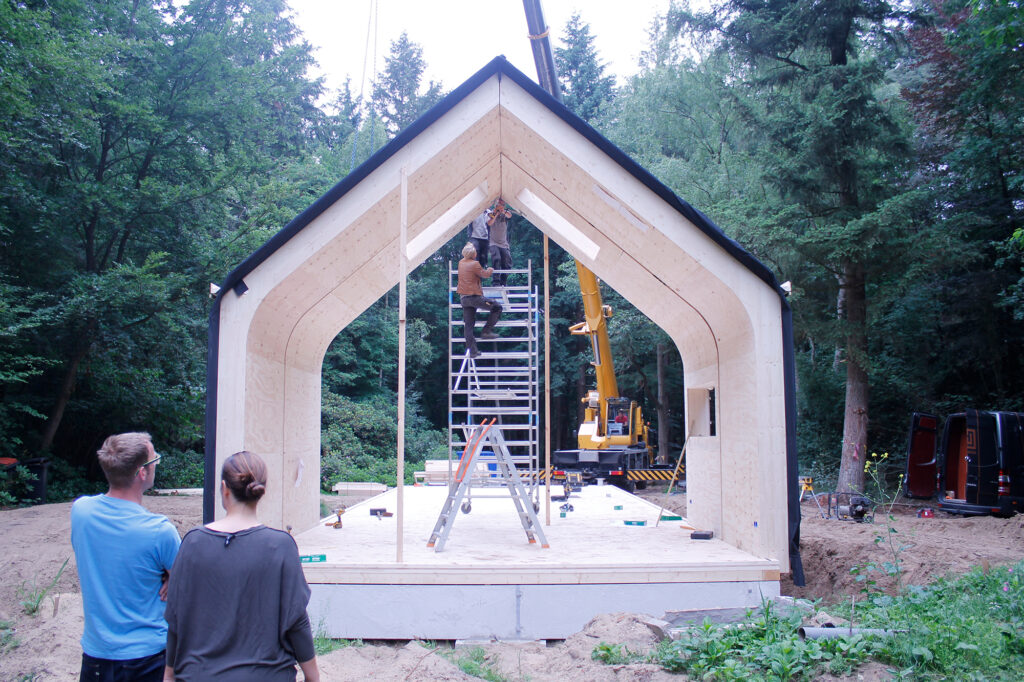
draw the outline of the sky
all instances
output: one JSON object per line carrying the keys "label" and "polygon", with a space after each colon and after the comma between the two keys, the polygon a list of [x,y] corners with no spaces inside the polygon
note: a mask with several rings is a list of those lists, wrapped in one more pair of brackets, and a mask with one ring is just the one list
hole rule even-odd
{"label": "sky", "polygon": [[[328,88],[336,91],[349,76],[354,96],[364,88],[368,96],[374,71],[373,46],[376,42],[376,71],[383,70],[391,43],[405,30],[411,41],[421,46],[427,67],[422,82],[441,81],[445,92],[455,88],[499,54],[536,82],[537,78],[522,0],[289,0],[295,21],[315,50],[315,54]],[[621,85],[625,78],[637,72],[637,60],[648,44],[648,30],[655,15],[666,13],[670,0],[542,0],[541,4],[554,48],[562,45],[561,37],[571,13],[578,11],[583,21],[589,24],[600,62],[606,65],[605,73],[615,76]],[[371,21],[371,8],[376,19],[376,32]]]}

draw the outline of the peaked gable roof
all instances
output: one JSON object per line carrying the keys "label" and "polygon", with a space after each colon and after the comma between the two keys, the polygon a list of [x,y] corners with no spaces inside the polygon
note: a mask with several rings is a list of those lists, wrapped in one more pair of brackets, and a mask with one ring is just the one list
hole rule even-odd
{"label": "peaked gable roof", "polygon": [[336,202],[489,79],[496,75],[510,78],[552,113],[571,127],[682,215],[751,272],[778,292],[784,307],[789,307],[784,294],[772,272],[737,242],[728,236],[704,214],[677,195],[624,152],[517,69],[502,56],[498,56],[478,71],[345,177],[266,242],[237,267],[228,274],[221,286],[222,292],[237,289],[236,293],[245,292],[244,278]]}

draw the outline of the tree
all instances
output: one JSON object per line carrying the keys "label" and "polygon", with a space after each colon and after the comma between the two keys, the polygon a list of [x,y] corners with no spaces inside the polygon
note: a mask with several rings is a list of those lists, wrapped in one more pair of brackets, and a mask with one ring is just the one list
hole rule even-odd
{"label": "tree", "polygon": [[600,63],[590,30],[589,24],[582,22],[579,12],[574,12],[567,23],[563,33],[564,48],[556,47],[554,51],[554,58],[557,71],[559,75],[564,104],[583,119],[593,124],[614,98],[615,80],[613,76],[604,76],[605,65]]}
{"label": "tree", "polygon": [[[942,285],[944,308],[951,312],[936,330],[938,337],[955,350],[941,376],[940,390],[951,395],[975,394],[977,399],[999,405],[1019,403],[1024,366],[1018,348],[1024,341],[1024,295],[1024,258],[1011,241],[1024,223],[1024,183],[1020,174],[1024,163],[1024,121],[1019,114],[1024,104],[1024,27],[1021,22],[1019,3],[1003,0],[972,2],[928,3],[932,21],[919,23],[908,33],[915,57],[913,74],[904,90],[921,132],[922,174],[931,185],[947,228],[964,242],[963,256],[952,262]],[[1001,305],[976,305],[981,300]]]}
{"label": "tree", "polygon": [[720,36],[722,48],[743,58],[749,67],[738,75],[749,90],[748,120],[759,128],[765,140],[766,179],[775,185],[790,208],[785,223],[776,222],[772,229],[777,244],[788,243],[835,280],[836,294],[834,331],[838,356],[846,368],[844,429],[837,490],[862,490],[863,466],[867,451],[869,399],[868,296],[869,280],[886,258],[894,197],[906,187],[906,141],[897,110],[877,97],[885,72],[871,41],[888,33],[890,24],[902,16],[883,0],[848,0],[824,4],[812,1],[728,0],[709,13],[693,14],[675,7],[670,12],[670,22]]}
{"label": "tree", "polygon": [[283,17],[284,0],[171,3],[151,2],[56,0],[46,3],[2,3],[0,17],[10,41],[0,52],[0,72],[13,78],[0,102],[11,133],[0,140],[3,265],[11,284],[42,295],[49,322],[25,332],[24,337],[46,361],[44,373],[26,384],[9,386],[20,402],[48,415],[37,441],[42,452],[52,449],[70,417],[66,452],[86,457],[98,432],[134,425],[177,443],[196,443],[202,436],[206,292],[211,282],[308,203],[301,191],[281,192],[295,161],[304,155],[320,115],[314,104],[321,85],[304,77],[312,58],[293,25]]}
{"label": "tree", "polygon": [[385,69],[373,86],[373,104],[376,111],[384,122],[387,132],[393,136],[413,122],[443,97],[442,84],[430,81],[425,92],[420,94],[422,76],[426,65],[423,59],[423,51],[421,46],[409,40],[407,33],[403,31],[399,38],[392,42],[389,56],[385,58]]}

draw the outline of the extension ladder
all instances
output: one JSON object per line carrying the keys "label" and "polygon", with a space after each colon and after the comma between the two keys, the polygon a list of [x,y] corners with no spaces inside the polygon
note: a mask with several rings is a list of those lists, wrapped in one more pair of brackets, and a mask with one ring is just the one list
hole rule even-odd
{"label": "extension ladder", "polygon": [[491,429],[495,421],[493,417],[489,422],[485,420],[467,434],[467,444],[454,479],[449,485],[448,495],[427,544],[427,548],[434,548],[436,552],[441,552],[450,533],[459,509],[468,514],[471,510],[470,495],[478,459],[485,443],[490,443],[496,458],[498,472],[508,491],[530,544],[540,543],[543,548],[549,547],[529,495],[519,476],[500,429]]}

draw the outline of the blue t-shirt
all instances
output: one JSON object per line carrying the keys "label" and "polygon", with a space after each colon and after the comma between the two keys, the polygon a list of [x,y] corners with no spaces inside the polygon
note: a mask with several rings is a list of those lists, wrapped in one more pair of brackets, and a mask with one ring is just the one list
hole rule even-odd
{"label": "blue t-shirt", "polygon": [[178,532],[166,517],[152,513],[136,503],[103,495],[81,497],[73,503],[71,514],[71,536],[82,592],[84,612],[84,630],[81,642],[84,653],[97,658],[123,660],[153,655],[165,649],[167,631],[164,619],[164,604],[159,597],[163,572],[172,568],[180,543]]}

